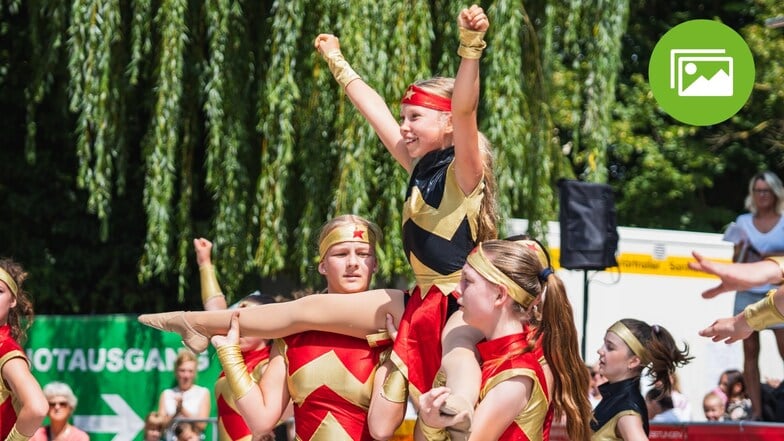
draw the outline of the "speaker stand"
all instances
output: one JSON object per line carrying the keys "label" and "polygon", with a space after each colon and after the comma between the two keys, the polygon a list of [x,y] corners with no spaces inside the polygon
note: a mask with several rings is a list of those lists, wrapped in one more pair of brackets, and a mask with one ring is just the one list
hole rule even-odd
{"label": "speaker stand", "polygon": [[586,336],[587,328],[589,287],[588,284],[588,270],[584,268],[583,273],[583,314],[581,348],[581,354],[584,361],[586,360]]}

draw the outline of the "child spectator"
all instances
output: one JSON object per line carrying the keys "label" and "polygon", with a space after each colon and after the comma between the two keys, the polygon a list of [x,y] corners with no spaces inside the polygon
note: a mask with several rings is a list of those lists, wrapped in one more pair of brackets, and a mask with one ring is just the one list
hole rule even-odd
{"label": "child spectator", "polygon": [[752,404],[747,392],[744,378],[742,373],[737,371],[727,374],[727,393],[728,399],[725,412],[725,419],[733,421],[749,420],[752,415]]}
{"label": "child spectator", "polygon": [[710,422],[720,422],[724,420],[725,403],[723,397],[718,394],[713,390],[705,395],[703,402],[703,409],[706,420]]}

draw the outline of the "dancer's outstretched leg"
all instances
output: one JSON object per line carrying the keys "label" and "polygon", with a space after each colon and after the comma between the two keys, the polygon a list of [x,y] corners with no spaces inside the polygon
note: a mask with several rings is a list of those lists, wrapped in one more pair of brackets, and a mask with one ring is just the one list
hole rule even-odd
{"label": "dancer's outstretched leg", "polygon": [[457,311],[450,316],[445,327],[442,339],[442,354],[441,368],[446,378],[446,386],[450,388],[451,392],[450,396],[441,408],[442,413],[456,415],[465,412],[466,418],[448,429],[452,440],[458,440],[467,438],[475,405],[478,399],[481,382],[481,371],[476,344],[484,338],[481,332],[465,323],[462,311]]}
{"label": "dancer's outstretched leg", "polygon": [[[387,314],[391,314],[396,325],[400,321],[404,308],[404,292],[385,288],[352,295],[338,294],[319,294],[307,296],[293,301],[245,308],[240,315],[240,331],[242,336],[257,336],[267,338],[278,338],[305,331],[314,330],[337,333],[361,338],[385,328]],[[143,324],[162,330],[176,332],[182,336],[183,343],[195,352],[202,352],[207,348],[211,335],[227,333],[233,311],[229,310],[182,312],[184,311],[142,315],[137,318]]]}

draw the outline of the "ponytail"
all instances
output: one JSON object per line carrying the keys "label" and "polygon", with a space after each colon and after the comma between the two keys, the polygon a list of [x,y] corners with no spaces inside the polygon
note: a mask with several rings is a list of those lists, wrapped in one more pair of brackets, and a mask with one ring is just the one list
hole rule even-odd
{"label": "ponytail", "polygon": [[689,353],[689,345],[684,343],[684,349],[679,349],[673,337],[665,328],[655,324],[651,325],[639,320],[629,318],[620,320],[634,335],[647,350],[648,359],[648,366],[652,380],[651,385],[657,385],[663,394],[669,394],[672,389],[672,382],[671,377],[677,367],[681,367],[689,363],[694,358]]}
{"label": "ponytail", "polygon": [[590,422],[592,418],[592,409],[585,390],[591,380],[579,352],[579,347],[572,306],[567,297],[563,283],[556,274],[545,274],[543,285],[546,291],[541,309],[541,321],[537,333],[537,338],[541,336],[545,357],[552,370],[554,378],[554,385],[551,399],[557,419],[565,416],[569,438],[573,440],[589,440],[591,436]]}

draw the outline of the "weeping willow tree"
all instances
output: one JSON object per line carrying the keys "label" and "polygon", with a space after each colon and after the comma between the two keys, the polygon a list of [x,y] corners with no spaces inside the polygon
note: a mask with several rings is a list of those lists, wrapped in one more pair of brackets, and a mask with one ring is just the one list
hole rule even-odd
{"label": "weeping willow tree", "polygon": [[[385,234],[379,252],[383,279],[408,274],[400,237],[401,212],[407,177],[382,146],[372,130],[345,96],[312,46],[318,31],[337,34],[345,55],[365,81],[378,90],[396,114],[401,94],[411,81],[436,75],[453,76],[458,65],[456,15],[464,3],[450,0],[286,0],[259,2],[226,0],[72,0],[70,4],[53,0],[27,1],[30,45],[36,61],[25,91],[27,115],[26,159],[34,162],[38,145],[39,105],[57,80],[67,82],[70,114],[62,117],[76,142],[78,186],[89,195],[85,209],[101,220],[100,236],[105,240],[120,232],[110,230],[118,197],[125,192],[142,192],[138,221],[147,227],[137,269],[140,283],[158,280],[179,285],[181,302],[192,273],[191,239],[198,235],[212,239],[221,284],[233,295],[245,277],[286,275],[315,286],[316,236],[322,223],[340,213],[357,213],[378,222]],[[566,130],[585,177],[601,181],[619,54],[619,37],[624,29],[628,5],[622,0],[579,2],[497,0],[483,3],[492,21],[482,65],[480,128],[494,144],[499,205],[504,216],[530,218],[535,234],[556,214],[554,183],[559,178],[573,176],[561,148]],[[21,2],[3,2],[3,17],[20,13]],[[50,74],[61,62],[68,66],[63,79]],[[127,183],[141,175],[139,189]],[[565,30],[558,26],[568,21],[575,26]]]}

